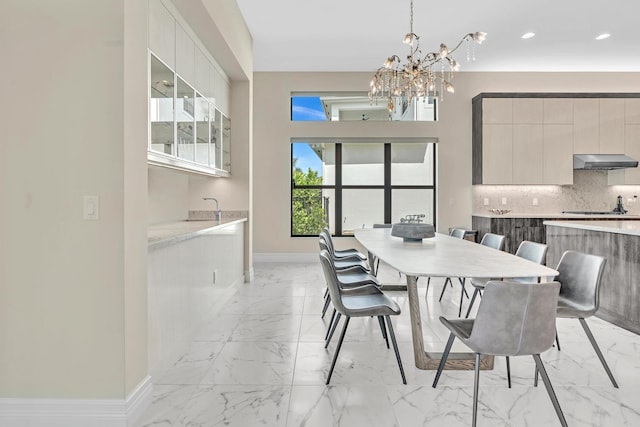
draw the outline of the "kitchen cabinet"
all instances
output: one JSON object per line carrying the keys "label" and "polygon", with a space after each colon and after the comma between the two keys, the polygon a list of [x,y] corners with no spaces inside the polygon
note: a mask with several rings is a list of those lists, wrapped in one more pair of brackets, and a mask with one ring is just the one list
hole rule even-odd
{"label": "kitchen cabinet", "polygon": [[[236,222],[213,227],[206,225],[212,223],[194,221],[187,224],[182,235],[178,233],[165,239],[149,238],[148,259],[149,353],[150,369],[155,373],[164,361],[175,361],[175,350],[189,346],[198,325],[207,319],[212,309],[221,307],[233,294],[237,286],[243,283],[244,237],[244,222]],[[167,231],[167,223],[149,226],[150,237]],[[182,223],[170,223],[173,231],[182,229]],[[198,230],[194,229],[194,223],[203,223],[202,228]]]}
{"label": "kitchen cabinet", "polygon": [[149,102],[150,134],[148,146],[148,163],[201,174],[226,177],[230,175],[231,159],[230,83],[228,78],[171,3],[160,0],[149,0],[149,31],[150,89]]}
{"label": "kitchen cabinet", "polygon": [[512,160],[513,168],[513,177],[512,182],[515,184],[537,184],[543,181],[544,157],[543,130],[543,125],[539,124],[513,124],[513,156]]}
{"label": "kitchen cabinet", "polygon": [[[581,94],[557,93],[488,93],[475,96],[472,102],[473,119],[472,146],[473,159],[472,184],[509,184],[532,185],[540,184],[567,185],[573,183],[573,154],[625,154],[640,160],[640,137],[636,126],[640,125],[640,93],[585,93]],[[609,184],[640,184],[640,170],[609,171]]]}
{"label": "kitchen cabinet", "polygon": [[492,218],[477,216],[472,216],[472,228],[478,231],[478,240],[479,242],[486,233],[492,233],[505,236],[505,251],[514,254],[522,241],[526,240],[541,243],[545,243],[545,232],[543,222],[549,219],[537,218]]}
{"label": "kitchen cabinet", "polygon": [[574,144],[574,153],[581,154],[592,154],[600,152],[599,131],[599,99],[594,98],[573,99],[573,122]]}
{"label": "kitchen cabinet", "polygon": [[543,124],[567,124],[572,125],[574,120],[573,110],[575,100],[570,98],[543,98]]}
{"label": "kitchen cabinet", "polygon": [[175,32],[175,21],[171,13],[163,4],[160,0],[149,0],[149,32],[148,41],[149,47],[169,68],[175,68],[176,37]]}
{"label": "kitchen cabinet", "polygon": [[180,25],[176,23],[176,65],[175,69],[179,76],[181,76],[186,81],[195,83],[196,80],[195,75],[195,43],[187,33]]}
{"label": "kitchen cabinet", "polygon": [[625,129],[625,106],[624,99],[600,99],[599,106],[599,153],[606,154],[617,154],[624,153],[625,149],[624,133]]}
{"label": "kitchen cabinet", "polygon": [[573,127],[571,124],[545,124],[543,127],[543,171],[542,184],[569,184],[573,183]]}
{"label": "kitchen cabinet", "polygon": [[512,174],[513,166],[512,157],[513,142],[512,144],[513,132],[513,126],[510,124],[486,124],[483,129],[484,142],[482,147],[483,151],[482,157],[483,167],[483,182],[489,184],[512,183],[513,179]]}

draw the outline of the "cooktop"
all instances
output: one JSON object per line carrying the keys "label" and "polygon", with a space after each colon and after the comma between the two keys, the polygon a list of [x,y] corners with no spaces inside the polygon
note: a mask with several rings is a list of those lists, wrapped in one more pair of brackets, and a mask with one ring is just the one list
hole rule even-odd
{"label": "cooktop", "polygon": [[562,211],[562,213],[567,214],[576,214],[595,215],[624,215],[624,214],[620,212],[608,211]]}

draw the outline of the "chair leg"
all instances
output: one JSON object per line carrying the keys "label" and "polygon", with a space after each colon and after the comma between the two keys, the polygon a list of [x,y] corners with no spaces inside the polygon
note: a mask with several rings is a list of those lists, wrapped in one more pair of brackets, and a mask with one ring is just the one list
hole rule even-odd
{"label": "chair leg", "polygon": [[535,361],[537,371],[539,371],[545,386],[553,405],[562,426],[567,427],[567,423],[559,404],[557,397],[554,391],[548,376],[541,359],[539,354],[534,354],[533,357]]}
{"label": "chair leg", "polygon": [[330,381],[333,372],[341,346],[343,342],[344,338],[349,322],[350,318],[349,316],[345,316],[345,321],[339,340],[338,344],[336,348],[328,376],[326,381],[326,385],[328,385]]}
{"label": "chair leg", "polygon": [[510,360],[509,356],[506,356],[506,364],[507,372],[508,388],[511,388],[511,383],[510,364]]}
{"label": "chair leg", "polygon": [[436,388],[438,382],[443,369],[445,365],[455,338],[455,334],[451,333],[448,340],[441,358],[436,375],[433,383],[431,387]]}
{"label": "chair leg", "polygon": [[325,342],[325,349],[327,348],[329,344],[341,317],[341,313],[338,313],[332,327],[328,337]]}
{"label": "chair leg", "polygon": [[426,292],[427,294],[429,289],[431,277],[428,277],[426,289]]}
{"label": "chair leg", "polygon": [[325,302],[323,308],[321,318],[324,318],[326,312],[328,308],[331,298],[327,295],[326,299],[325,297]]}
{"label": "chair leg", "polygon": [[439,302],[441,302],[442,299],[448,283],[451,284],[451,279],[448,277],[447,277],[444,284],[441,294],[439,298]]}
{"label": "chair leg", "polygon": [[398,364],[403,382],[406,386],[407,383],[402,363],[400,355],[398,348],[397,342],[391,321],[389,315],[385,316],[388,328],[389,334],[391,337],[391,339]]}
{"label": "chair leg", "polygon": [[537,387],[538,383],[539,370],[537,365],[537,363],[535,367],[534,380],[534,387]]}
{"label": "chair leg", "polygon": [[[463,302],[463,298],[466,293],[465,286],[465,279],[460,279],[461,278],[458,279],[461,285],[462,289],[460,300],[459,311],[459,315],[457,316],[461,317],[462,307]],[[467,293],[467,297],[468,299],[468,295]]]}
{"label": "chair leg", "polygon": [[462,287],[462,292],[467,298],[468,300],[469,296],[468,293],[466,291],[465,286],[466,282],[466,278],[458,278],[459,281]]}
{"label": "chair leg", "polygon": [[475,289],[470,302],[469,305],[465,318],[469,318],[470,313],[473,306],[476,298],[479,292],[479,290],[480,289],[476,288]]}
{"label": "chair leg", "polygon": [[555,338],[556,344],[558,351],[561,351],[559,340],[557,329],[556,327],[556,336]]}
{"label": "chair leg", "polygon": [[327,340],[333,324],[334,320],[336,316],[336,310],[334,307],[330,322],[329,323],[325,336],[325,341]]}
{"label": "chair leg", "polygon": [[584,318],[578,318],[585,332],[604,368],[612,383],[615,388],[619,388],[617,383],[597,343],[593,335]]}
{"label": "chair leg", "polygon": [[382,334],[383,338],[386,342],[387,348],[391,348],[389,346],[389,342],[385,326],[384,321],[382,316],[377,316],[378,319]]}
{"label": "chair leg", "polygon": [[473,404],[472,427],[476,427],[477,423],[477,412],[479,388],[480,364],[480,353],[475,353],[475,364],[474,387]]}

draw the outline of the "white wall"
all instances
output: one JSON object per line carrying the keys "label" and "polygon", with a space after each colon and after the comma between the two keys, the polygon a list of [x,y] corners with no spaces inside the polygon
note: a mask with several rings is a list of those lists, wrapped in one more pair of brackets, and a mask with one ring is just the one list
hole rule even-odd
{"label": "white wall", "polygon": [[[0,364],[0,397],[122,398],[146,376],[146,324],[141,316],[128,316],[145,304],[146,276],[144,272],[146,237],[140,219],[146,216],[146,179],[143,146],[133,143],[146,136],[146,122],[129,123],[125,134],[125,111],[140,120],[144,98],[126,93],[123,81],[131,77],[136,84],[147,70],[126,54],[139,52],[140,41],[146,41],[146,19],[135,6],[126,6],[135,26],[125,24],[124,3],[106,0],[53,2],[14,1],[3,2],[2,47],[3,67],[2,94],[12,101],[2,103],[0,117],[5,118],[2,160],[2,206],[0,274],[0,297],[2,357]],[[83,220],[83,195],[100,196],[100,220]],[[127,347],[135,341],[141,342],[141,348]],[[128,199],[134,194],[142,203]],[[126,325],[125,319],[141,323]]]}
{"label": "white wall", "polygon": [[[75,0],[48,2],[29,0],[7,0],[2,3],[2,30],[0,34],[0,53],[4,59],[0,90],[8,101],[0,104],[3,133],[0,143],[0,309],[0,398],[93,399],[125,399],[147,376],[147,241],[148,205],[159,206],[159,199],[148,200],[149,183],[146,156],[148,137],[147,1]],[[238,105],[246,116],[251,112],[251,39],[235,2],[214,0],[207,3],[217,9],[215,20],[225,21],[223,30],[216,28],[201,1],[177,1],[188,14],[214,54],[219,47],[224,69],[236,78],[250,81],[242,87],[244,98]],[[237,119],[244,127],[239,162],[250,165],[251,117]],[[83,220],[83,198],[86,194],[100,196],[100,220]],[[173,174],[170,188],[189,189],[183,175]],[[180,212],[188,210],[188,191],[174,191],[185,199],[177,202]],[[162,196],[153,189],[149,192],[152,197]]]}
{"label": "white wall", "polygon": [[624,92],[637,91],[640,75],[636,73],[458,73],[455,78],[456,94],[445,94],[445,101],[440,102],[439,122],[381,122],[365,121],[328,123],[290,122],[290,92],[367,91],[371,73],[282,73],[260,72],[254,76],[254,106],[256,113],[254,125],[254,153],[256,160],[254,170],[254,251],[259,253],[272,252],[315,252],[317,244],[314,238],[290,238],[290,138],[319,137],[438,137],[438,202],[437,225],[441,232],[453,226],[470,226],[472,209],[471,162],[471,98],[481,92]]}

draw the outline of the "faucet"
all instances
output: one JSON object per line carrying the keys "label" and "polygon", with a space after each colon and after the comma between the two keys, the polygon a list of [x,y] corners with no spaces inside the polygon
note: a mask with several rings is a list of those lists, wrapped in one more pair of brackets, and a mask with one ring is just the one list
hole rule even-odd
{"label": "faucet", "polygon": [[216,205],[216,209],[214,213],[214,218],[216,221],[220,221],[221,219],[221,211],[219,208],[219,204],[217,199],[216,198],[206,197],[202,199],[205,200],[211,200],[215,201]]}
{"label": "faucet", "polygon": [[617,204],[613,211],[614,213],[619,214],[625,214],[628,212],[624,208],[621,195],[618,195],[617,198]]}

